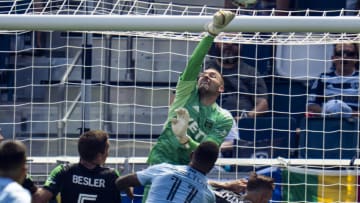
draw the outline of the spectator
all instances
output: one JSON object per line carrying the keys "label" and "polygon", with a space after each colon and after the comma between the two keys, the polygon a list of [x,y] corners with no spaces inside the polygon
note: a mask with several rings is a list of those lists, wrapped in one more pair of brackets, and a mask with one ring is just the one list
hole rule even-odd
{"label": "spectator", "polygon": [[[276,5],[277,9],[287,11],[294,11],[296,12],[292,12],[292,15],[297,15],[304,16],[307,11],[306,15],[313,16],[320,16],[324,15],[324,11],[326,11],[325,15],[328,16],[339,16],[340,14],[340,10],[346,8],[347,0],[319,0],[315,1],[311,0],[276,0]],[[284,15],[288,15],[286,14],[284,13]]]}
{"label": "spectator", "polygon": [[345,7],[347,11],[346,14],[347,15],[351,16],[355,16],[359,14],[360,2],[359,0],[346,0],[346,7]]}
{"label": "spectator", "polygon": [[45,183],[44,187],[38,190],[35,195],[35,200],[40,203],[47,202],[59,193],[61,193],[61,202],[81,202],[86,201],[97,202],[118,203],[121,201],[120,192],[116,189],[115,180],[119,175],[118,171],[103,166],[108,155],[109,147],[108,135],[106,132],[99,130],[86,131],[81,135],[78,141],[78,150],[80,157],[79,163],[73,164],[66,164],[60,165],[53,169]]}
{"label": "spectator", "polygon": [[258,116],[264,113],[268,110],[267,89],[266,85],[263,79],[259,77],[254,67],[252,67],[242,61],[239,57],[240,49],[240,45],[233,43],[215,43],[216,56],[206,64],[206,68],[216,69],[223,74],[224,80],[225,91],[220,102],[222,107],[231,111],[232,115],[237,119],[244,117],[253,117]]}
{"label": "spectator", "polygon": [[220,203],[241,202],[264,203],[268,203],[268,202],[272,197],[272,195],[274,187],[274,180],[271,178],[263,175],[259,175],[254,172],[251,172],[249,176],[246,188],[246,193],[244,194],[235,193],[231,191],[229,191],[222,189],[216,189],[215,193],[216,195],[216,203]]}
{"label": "spectator", "polygon": [[206,175],[213,167],[217,159],[219,151],[218,149],[218,145],[210,141],[205,141],[200,144],[190,156],[191,158],[189,165],[173,165],[166,163],[151,166],[145,170],[121,177],[116,180],[117,189],[123,190],[131,186],[131,187],[151,184],[146,203],[156,202],[215,202],[215,195],[208,185],[208,181]]}
{"label": "spectator", "polygon": [[10,140],[8,141],[4,141],[0,143],[0,202],[13,203],[19,203],[17,202],[26,203],[31,203],[31,197],[29,191],[23,188],[20,184],[22,184],[26,176],[27,169],[26,164],[26,148],[22,142]]}
{"label": "spectator", "polygon": [[[255,68],[259,75],[264,75],[274,74],[273,69],[274,66],[273,61],[274,51],[274,46],[270,44],[261,44],[242,44],[240,49],[244,50],[239,54],[242,59],[242,61],[246,63]],[[276,7],[276,0],[224,0],[224,7],[231,9],[237,9],[240,15],[259,16],[268,16],[277,15],[277,12],[273,12]],[[268,38],[272,33],[261,33],[263,39]],[[252,32],[247,34],[253,34]]]}
{"label": "spectator", "polygon": [[345,116],[358,115],[359,105],[359,73],[357,69],[358,59],[358,48],[357,44],[351,43],[344,43],[334,45],[334,55],[332,56],[333,66],[332,70],[330,72],[322,73],[318,79],[314,81],[311,87],[309,100],[308,98],[307,110],[309,114],[321,115],[322,114],[330,116],[339,113],[344,113]]}

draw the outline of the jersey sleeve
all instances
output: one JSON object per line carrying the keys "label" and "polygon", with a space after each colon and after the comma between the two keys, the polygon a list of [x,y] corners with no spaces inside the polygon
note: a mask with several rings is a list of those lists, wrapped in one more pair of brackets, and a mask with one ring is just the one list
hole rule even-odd
{"label": "jersey sleeve", "polygon": [[44,190],[45,189],[49,190],[55,197],[59,192],[63,184],[65,169],[65,165],[60,165],[56,167],[51,171],[49,176],[45,182],[44,186]]}
{"label": "jersey sleeve", "polygon": [[168,119],[170,119],[176,115],[175,110],[180,107],[183,107],[196,90],[197,79],[199,74],[201,70],[201,66],[206,55],[212,44],[215,37],[208,35],[201,40],[195,49],[185,69],[177,82],[175,98],[173,103],[170,107],[169,116],[168,114]]}
{"label": "jersey sleeve", "polygon": [[163,169],[169,164],[157,164],[155,165],[149,166],[149,167],[141,171],[136,172],[137,177],[140,183],[143,185],[151,184],[154,177],[155,177],[161,174],[164,170]]}
{"label": "jersey sleeve", "polygon": [[214,40],[214,36],[208,35],[202,39],[198,44],[193,52],[191,57],[182,75],[181,74],[181,79],[185,81],[190,81],[197,80],[198,74],[199,74],[201,70],[201,66],[205,57],[209,50]]}

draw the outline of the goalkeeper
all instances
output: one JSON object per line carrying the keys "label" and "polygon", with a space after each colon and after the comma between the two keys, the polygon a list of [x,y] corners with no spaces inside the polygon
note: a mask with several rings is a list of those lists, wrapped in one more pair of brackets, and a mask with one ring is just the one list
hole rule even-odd
{"label": "goalkeeper", "polygon": [[[206,29],[209,34],[201,40],[195,49],[185,69],[178,80],[175,98],[169,110],[168,118],[157,142],[152,149],[148,158],[148,164],[154,164],[165,163],[184,165],[189,163],[190,154],[202,141],[212,141],[220,145],[232,127],[233,123],[232,115],[226,110],[217,105],[216,101],[219,96],[224,90],[224,82],[221,74],[216,69],[208,69],[200,73],[203,61],[217,34],[221,32],[222,28],[229,24],[235,15],[229,11],[224,11],[220,10],[214,14],[212,22],[206,25]],[[185,116],[189,116],[189,122],[181,126]],[[179,110],[181,108],[186,110]]]}
{"label": "goalkeeper", "polygon": [[[214,14],[213,21],[205,26],[208,35],[201,40],[195,49],[185,69],[178,80],[175,97],[173,102],[170,107],[168,117],[164,127],[157,142],[152,149],[148,158],[148,162],[150,165],[162,163],[185,165],[189,163],[190,153],[202,142],[207,141],[211,141],[215,143],[219,146],[232,128],[233,122],[232,115],[226,110],[217,105],[216,101],[219,96],[224,90],[224,81],[221,74],[216,69],[206,69],[204,72],[200,73],[203,61],[215,38],[222,30],[226,26],[231,22],[235,15],[229,11],[224,11],[220,10]],[[146,185],[144,192],[143,202],[146,202],[147,193],[150,185]]]}
{"label": "goalkeeper", "polygon": [[[233,12],[220,10],[214,14],[213,21],[205,26],[208,35],[201,40],[195,49],[183,73],[181,74],[177,84],[175,98],[170,107],[168,117],[164,127],[157,142],[152,149],[148,158],[148,162],[150,165],[162,163],[185,165],[189,163],[190,154],[201,142],[208,141],[215,142],[219,147],[229,132],[233,124],[233,119],[231,114],[226,110],[217,105],[216,101],[219,96],[224,90],[224,81],[221,74],[215,69],[207,69],[201,73],[201,65],[213,42],[215,37],[228,25],[235,16]],[[149,185],[145,187],[143,202],[145,203]]]}

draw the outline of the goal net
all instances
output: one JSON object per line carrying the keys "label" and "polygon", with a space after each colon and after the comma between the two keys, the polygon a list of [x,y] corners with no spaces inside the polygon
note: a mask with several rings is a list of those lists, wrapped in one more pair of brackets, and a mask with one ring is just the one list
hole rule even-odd
{"label": "goal net", "polygon": [[[30,176],[41,183],[56,164],[63,162],[78,162],[77,139],[80,133],[88,129],[101,129],[109,132],[111,145],[110,153],[107,163],[126,172],[133,172],[146,166],[146,158],[157,139],[165,122],[177,80],[197,44],[206,34],[202,31],[204,23],[210,21],[212,15],[222,7],[220,3],[212,5],[195,5],[184,2],[121,0],[51,0],[47,1],[25,0],[12,1],[4,0],[0,2],[0,100],[0,127],[5,138],[23,140],[28,146]],[[358,150],[359,122],[357,118],[348,118],[344,116],[325,116],[306,113],[306,105],[309,101],[311,86],[321,73],[333,70],[334,44],[357,44],[359,39],[358,17],[343,15],[347,13],[358,15],[356,11],[341,10],[333,11],[337,17],[327,17],[328,12],[307,10],[298,13],[294,12],[282,17],[275,16],[278,11],[273,9],[257,10],[237,8],[232,10],[238,15],[226,31],[219,35],[204,62],[204,68],[213,62],[227,63],[241,61],[251,66],[256,75],[248,76],[238,65],[236,73],[229,74],[225,68],[220,69],[226,78],[247,78],[233,88],[226,90],[217,102],[232,112],[237,120],[238,139],[234,140],[229,156],[223,155],[210,177],[218,179],[232,179],[244,177],[252,170],[274,177],[277,185],[272,201],[280,202],[316,201],[323,202],[357,202],[358,180]],[[250,116],[251,109],[240,106],[243,97],[250,98],[253,104],[266,97],[268,108],[254,118],[244,116],[244,111]],[[234,44],[231,53],[227,51],[226,44]],[[262,81],[267,89],[264,93],[260,91]],[[359,82],[355,81],[352,88],[359,90]],[[310,12],[318,13],[319,17],[308,16]],[[235,98],[234,106],[229,105],[231,97]],[[359,104],[358,97],[353,103]]]}

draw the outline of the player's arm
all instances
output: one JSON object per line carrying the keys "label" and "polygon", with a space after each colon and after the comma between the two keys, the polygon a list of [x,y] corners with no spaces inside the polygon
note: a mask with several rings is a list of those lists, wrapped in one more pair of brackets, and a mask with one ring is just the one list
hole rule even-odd
{"label": "player's arm", "polygon": [[138,178],[137,177],[136,173],[131,173],[133,174],[130,174],[117,178],[115,183],[118,190],[123,191],[130,187],[135,187],[140,186],[142,185]]}
{"label": "player's arm", "polygon": [[28,173],[23,183],[22,182],[22,186],[26,189],[32,194],[34,194],[38,189],[37,184],[36,186],[29,174]]}
{"label": "player's arm", "polygon": [[237,193],[245,192],[247,184],[247,180],[245,179],[236,179],[238,180],[226,181],[219,181],[209,180],[208,183],[211,186],[215,188],[223,189],[231,191]]}
{"label": "player's arm", "polygon": [[181,76],[183,80],[188,81],[196,80],[200,72],[202,63],[211,46],[214,39],[232,20],[235,16],[235,14],[230,11],[228,11],[220,10],[213,15],[213,21],[205,25],[205,29],[209,34],[209,35],[202,39],[197,46],[194,51],[184,71],[182,76]]}
{"label": "player's arm", "polygon": [[133,187],[141,186],[142,185],[137,177],[136,173],[132,173],[124,176],[118,177],[115,182],[115,184],[118,190],[123,191],[125,191],[129,198],[133,199],[134,197],[133,190],[132,186]]}
{"label": "player's arm", "polygon": [[65,171],[68,165],[63,164],[56,167],[50,172],[49,176],[45,182],[44,186],[41,188],[39,188],[33,196],[34,202],[37,203],[45,203],[49,202],[52,198],[58,194],[61,188],[62,182],[64,181],[64,177]]}
{"label": "player's arm", "polygon": [[192,81],[196,80],[201,70],[201,66],[205,57],[209,50],[214,40],[214,36],[209,35],[205,37],[198,43],[198,44],[194,50],[190,59],[189,60],[187,65],[182,75],[181,74],[181,79],[185,81]]}
{"label": "player's arm", "polygon": [[53,193],[48,190],[43,188],[39,188],[33,195],[32,198],[33,198],[32,202],[35,203],[47,203],[52,199],[53,195]]}

